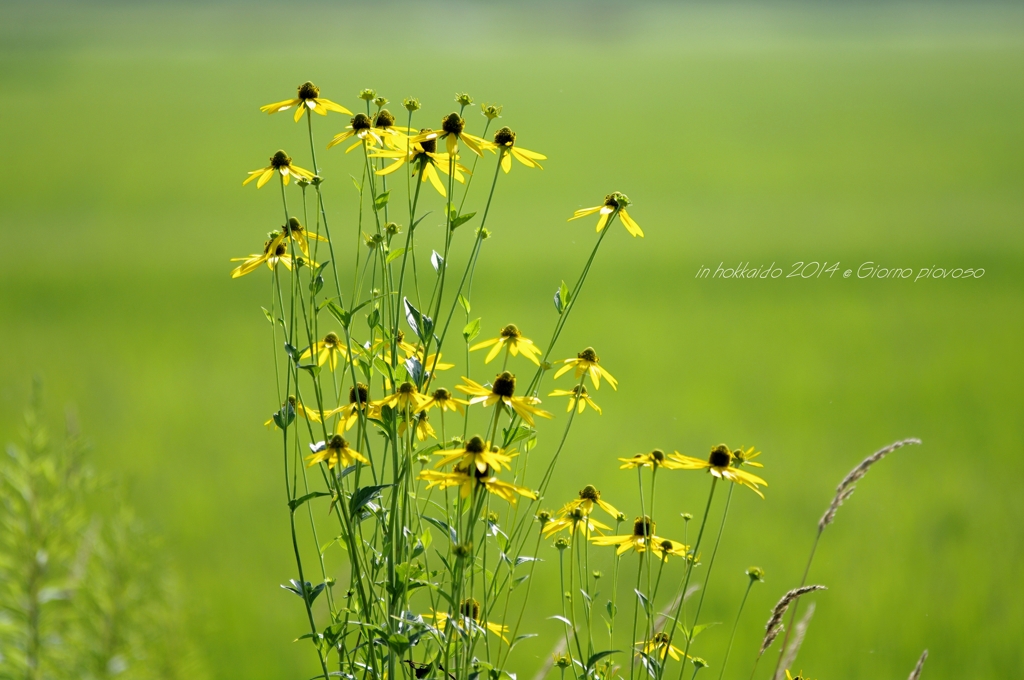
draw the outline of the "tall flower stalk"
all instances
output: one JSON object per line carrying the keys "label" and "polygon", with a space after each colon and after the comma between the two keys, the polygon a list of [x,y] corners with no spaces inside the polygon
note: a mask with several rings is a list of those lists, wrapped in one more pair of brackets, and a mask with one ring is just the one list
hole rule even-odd
{"label": "tall flower stalk", "polygon": [[[481,259],[492,215],[504,199],[502,176],[519,167],[540,171],[546,156],[522,147],[516,132],[506,125],[489,134],[503,107],[484,104],[481,136],[474,134],[469,94],[456,95],[458,109],[417,130],[412,124],[423,117],[419,99],[405,98],[405,125],[398,125],[386,98],[366,88],[357,114],[322,96],[309,81],[298,88],[298,96],[262,107],[269,114],[290,110],[296,123],[305,115],[310,171],[281,150],[245,180],[259,188],[276,178],[282,207],[271,212],[262,251],[239,259],[233,279],[270,269],[272,292],[265,311],[273,340],[274,394],[268,427],[279,431],[294,572],[283,587],[301,599],[306,628],[297,637],[311,647],[316,677],[368,680],[494,678],[514,673],[515,650],[533,636],[523,631],[535,579],[552,577],[543,563],[548,540],[554,542],[562,601],[552,614],[565,626],[555,664],[561,675],[577,678],[662,677],[670,664],[694,663],[694,673],[708,664],[689,654],[736,484],[763,496],[765,480],[744,468],[759,465],[752,450],[714,446],[706,459],[659,450],[620,458],[621,468],[636,470],[640,511],[632,523],[591,484],[556,510],[542,509],[561,457],[574,450],[578,420],[601,416],[604,398],[619,385],[592,345],[569,353],[559,342],[592,276],[605,240],[645,235],[630,213],[634,204],[623,192],[611,192],[596,206],[575,210],[569,221],[596,215],[596,229],[571,278],[554,292],[554,314],[544,336],[506,321],[500,326],[472,317],[474,276],[493,276]],[[656,519],[676,512],[657,489],[680,470],[705,471],[712,477],[694,545],[658,534]],[[312,114],[338,129],[327,146],[349,163],[359,202],[349,215],[328,210]],[[701,561],[701,547],[719,480],[731,484],[691,627],[686,628],[686,593]],[[619,626],[619,576],[633,584],[632,628]],[[557,418],[551,402],[565,409],[555,431],[544,423]],[[612,559],[610,584],[599,567]],[[541,390],[550,371],[554,390]]]}

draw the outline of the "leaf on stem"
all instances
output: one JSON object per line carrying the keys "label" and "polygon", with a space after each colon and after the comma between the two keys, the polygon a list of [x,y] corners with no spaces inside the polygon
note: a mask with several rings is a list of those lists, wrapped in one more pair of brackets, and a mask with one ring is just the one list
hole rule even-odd
{"label": "leaf on stem", "polygon": [[478,336],[480,332],[480,328],[481,318],[477,318],[465,325],[462,333],[464,338],[467,343],[471,342],[474,338]]}

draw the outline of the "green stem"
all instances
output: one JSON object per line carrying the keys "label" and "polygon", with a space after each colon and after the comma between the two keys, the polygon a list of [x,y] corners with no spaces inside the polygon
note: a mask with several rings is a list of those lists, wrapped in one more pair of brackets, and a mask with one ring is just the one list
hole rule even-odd
{"label": "green stem", "polygon": [[[701,593],[695,613],[694,620],[689,632],[684,650],[684,660],[692,642],[705,596],[708,590],[708,586],[718,550],[721,540],[728,514],[732,496],[735,489],[736,484],[730,484],[722,519],[719,530],[709,563],[704,585],[701,589]],[[681,668],[679,680],[682,680],[683,673]]]}
{"label": "green stem", "polygon": [[755,579],[750,578],[746,589],[742,599],[734,622],[725,654],[721,666],[719,680],[722,680],[727,665],[742,612]]}
{"label": "green stem", "polygon": [[[716,487],[718,478],[713,476],[706,506],[697,538],[691,552],[692,558],[687,560],[687,567],[676,611],[672,619],[667,645],[671,646],[686,598],[686,594],[698,554],[699,548]],[[664,664],[659,669],[656,680],[660,680],[664,673]]]}

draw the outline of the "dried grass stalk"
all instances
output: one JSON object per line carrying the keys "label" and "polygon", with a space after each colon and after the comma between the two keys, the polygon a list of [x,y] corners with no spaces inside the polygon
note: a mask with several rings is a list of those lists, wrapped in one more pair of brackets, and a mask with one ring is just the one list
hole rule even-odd
{"label": "dried grass stalk", "polygon": [[[780,670],[792,667],[796,660],[797,655],[805,637],[807,628],[815,610],[815,603],[812,602],[806,609],[804,614],[794,627],[792,638],[787,647],[782,661]],[[778,673],[775,677],[779,677]]]}
{"label": "dried grass stalk", "polygon": [[916,438],[908,438],[894,443],[881,449],[866,458],[852,470],[841,482],[837,487],[836,494],[827,510],[819,522],[819,534],[827,526],[833,522],[836,513],[839,508],[854,492],[856,483],[865,476],[871,466],[878,462],[888,454],[904,446],[915,444],[921,444],[921,440]]}
{"label": "dried grass stalk", "polygon": [[805,594],[814,591],[828,589],[822,585],[809,585],[793,589],[787,592],[774,607],[772,614],[766,625],[766,633],[759,652],[759,656],[763,654],[770,646],[783,628],[782,619],[789,606],[800,597]]}
{"label": "dried grass stalk", "polygon": [[919,680],[923,667],[924,663],[928,656],[928,651],[924,650],[915,667],[907,680]]}

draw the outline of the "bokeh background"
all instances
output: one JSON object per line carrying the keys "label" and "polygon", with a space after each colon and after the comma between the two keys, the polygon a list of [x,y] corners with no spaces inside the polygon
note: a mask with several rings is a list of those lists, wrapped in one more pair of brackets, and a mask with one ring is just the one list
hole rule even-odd
{"label": "bokeh background", "polygon": [[[5,2],[0,9],[0,217],[5,246],[0,281],[0,431],[10,440],[35,373],[44,377],[52,405],[76,404],[99,465],[126,478],[133,503],[163,539],[168,565],[184,578],[192,628],[216,677],[301,678],[313,675],[306,647],[290,642],[302,632],[303,613],[278,585],[293,577],[276,450],[261,422],[275,408],[261,274],[231,282],[227,258],[253,252],[279,217],[278,193],[239,185],[280,146],[306,166],[305,126],[256,110],[311,78],[327,96],[353,109],[359,88],[372,87],[396,103],[411,95],[423,100],[422,125],[452,110],[456,91],[499,104],[522,145],[550,156],[543,173],[518,168],[501,180],[473,298],[487,330],[515,320],[530,336],[545,338],[554,319],[551,297],[561,279],[574,279],[590,247],[593,226],[564,219],[615,189],[629,194],[646,239],[611,233],[557,355],[594,345],[622,387],[597,393],[605,415],[577,421],[549,506],[591,481],[630,515],[638,509],[633,477],[619,472],[613,458],[658,446],[700,456],[718,441],[759,446],[770,486],[765,502],[741,489],[736,494],[704,620],[731,622],[751,563],[767,569],[767,583],[753,590],[728,675],[746,678],[771,604],[798,580],[816,524],[840,478],[861,458],[898,437],[921,436],[925,445],[902,450],[872,471],[824,537],[810,580],[826,584],[798,664],[816,678],[903,677],[924,647],[931,650],[926,678],[1012,677],[1024,667],[1022,559],[1024,255],[1024,12],[1018,4],[817,3],[813,4],[471,3],[418,4]],[[796,261],[840,262],[839,275],[808,280],[696,280],[698,266],[776,265],[787,273]],[[520,677],[527,677],[550,652],[557,583],[543,568],[528,626],[548,636],[520,646]],[[321,155],[334,225],[350,234],[356,198],[347,174],[358,173],[358,158],[333,151]],[[841,272],[869,261],[888,267],[983,267],[981,280],[843,280]],[[670,511],[658,529],[679,534],[678,511],[700,512],[708,478],[679,472],[661,488]],[[729,633],[727,624],[702,634],[696,651],[717,666]],[[315,121],[321,142],[348,123],[335,116]],[[541,428],[549,443],[561,426]]]}

